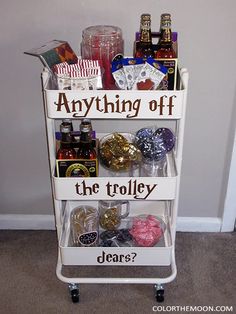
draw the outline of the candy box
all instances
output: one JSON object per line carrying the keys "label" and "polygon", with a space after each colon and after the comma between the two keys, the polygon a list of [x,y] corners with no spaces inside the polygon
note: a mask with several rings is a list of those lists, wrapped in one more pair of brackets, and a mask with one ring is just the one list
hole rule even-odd
{"label": "candy box", "polygon": [[49,42],[48,42],[37,48],[32,49],[23,53],[34,56],[39,57],[39,58],[45,67],[46,66],[49,70],[53,70],[52,69],[55,64],[58,64],[66,61],[68,63],[76,63],[78,62],[78,58],[67,41],[59,40],[53,40]]}

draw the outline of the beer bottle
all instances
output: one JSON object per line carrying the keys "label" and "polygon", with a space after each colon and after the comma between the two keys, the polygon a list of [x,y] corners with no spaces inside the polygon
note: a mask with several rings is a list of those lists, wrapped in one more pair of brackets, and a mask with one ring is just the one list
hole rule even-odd
{"label": "beer bottle", "polygon": [[67,119],[63,119],[62,124],[64,126],[68,126],[70,128],[70,132],[71,140],[72,142],[76,142],[76,140],[73,134],[74,129],[73,128],[73,124],[71,119],[65,118]]}
{"label": "beer bottle", "polygon": [[80,128],[81,130],[82,126],[87,126],[90,130],[90,135],[92,138],[92,127],[91,120],[87,118],[84,118],[81,122]]}
{"label": "beer bottle", "polygon": [[171,15],[167,13],[161,14],[160,39],[157,45],[157,50],[155,54],[155,58],[160,59],[167,59],[176,58],[176,54],[173,48],[172,42],[171,23]]}
{"label": "beer bottle", "polygon": [[68,125],[63,125],[63,122],[60,126],[61,136],[60,147],[58,151],[57,150],[57,154],[56,158],[59,159],[76,159],[76,152],[73,147],[72,149],[71,132],[71,127]]}
{"label": "beer bottle", "polygon": [[91,123],[89,119],[86,119],[86,121],[82,121],[81,125],[80,126],[80,133],[81,131],[80,138],[79,147],[77,153],[77,158],[80,159],[97,159],[97,155],[92,143],[92,128]]}
{"label": "beer bottle", "polygon": [[151,15],[149,14],[143,14],[141,15],[140,30],[140,40],[141,41],[137,42],[135,54],[135,57],[138,58],[138,57],[143,58],[154,57],[154,53],[153,49],[151,31]]}

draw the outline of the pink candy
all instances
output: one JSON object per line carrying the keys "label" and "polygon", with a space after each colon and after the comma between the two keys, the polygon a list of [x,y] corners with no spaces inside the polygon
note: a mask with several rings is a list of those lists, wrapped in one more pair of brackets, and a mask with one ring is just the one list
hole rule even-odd
{"label": "pink candy", "polygon": [[134,218],[133,225],[129,232],[133,237],[137,244],[137,245],[145,247],[150,247],[155,245],[160,239],[163,233],[163,231],[160,225],[160,222],[155,216],[149,215],[146,217]]}

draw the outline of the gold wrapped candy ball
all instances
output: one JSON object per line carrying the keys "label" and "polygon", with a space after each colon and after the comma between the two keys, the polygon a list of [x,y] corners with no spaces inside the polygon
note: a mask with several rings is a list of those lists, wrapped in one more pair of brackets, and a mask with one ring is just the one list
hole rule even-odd
{"label": "gold wrapped candy ball", "polygon": [[[109,169],[115,171],[126,171],[130,169],[132,164],[141,160],[141,153],[137,146],[127,139],[126,137],[119,133],[112,133],[101,140],[100,145],[99,153],[100,155],[100,159],[103,165]],[[128,137],[132,138],[132,134],[127,134],[127,138]]]}
{"label": "gold wrapped candy ball", "polygon": [[100,215],[99,222],[100,224],[103,229],[110,230],[114,230],[118,228],[121,222],[121,218],[120,217],[118,208],[115,207],[107,209],[101,216]]}

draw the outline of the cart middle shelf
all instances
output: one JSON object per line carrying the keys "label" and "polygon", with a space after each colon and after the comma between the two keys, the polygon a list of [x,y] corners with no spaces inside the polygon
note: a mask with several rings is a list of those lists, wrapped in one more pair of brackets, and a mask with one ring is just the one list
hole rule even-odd
{"label": "cart middle shelf", "polygon": [[54,197],[58,200],[97,200],[116,199],[139,200],[170,200],[174,199],[176,195],[177,175],[176,163],[174,153],[167,154],[167,175],[163,177],[139,177],[135,171],[131,177],[130,172],[123,176],[111,176],[110,172],[101,166],[99,169],[99,177],[59,177],[55,176],[55,167],[52,165],[52,176]]}

